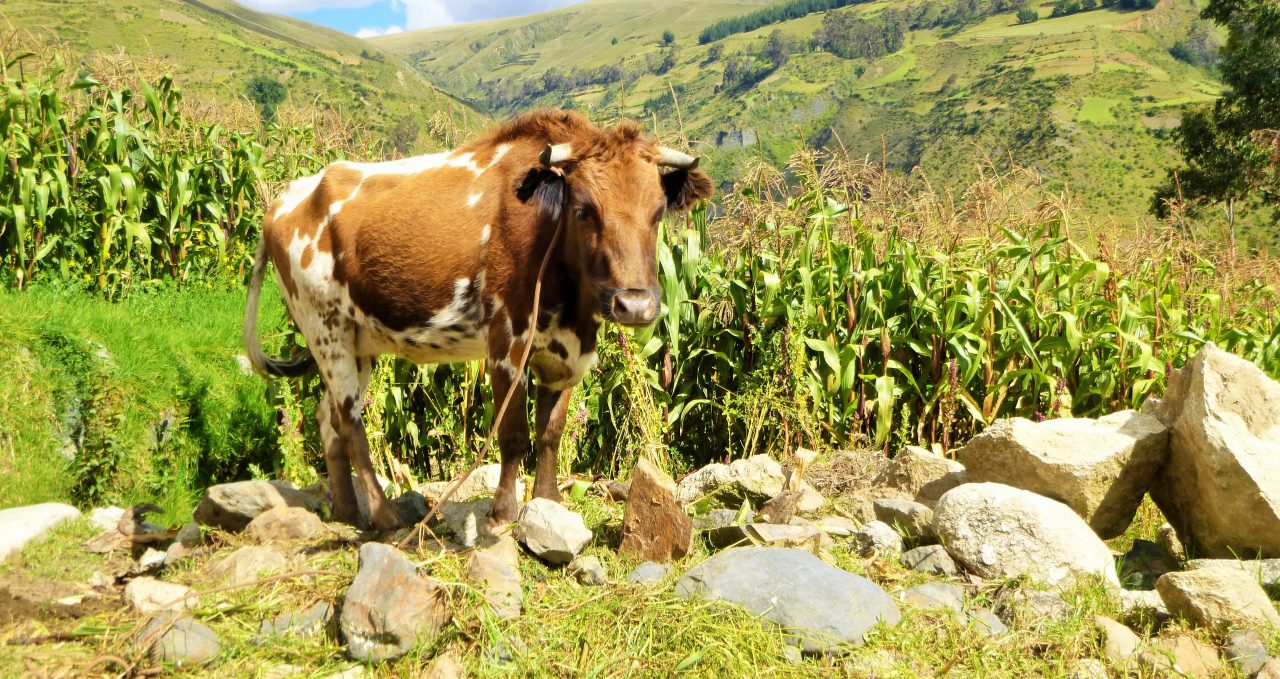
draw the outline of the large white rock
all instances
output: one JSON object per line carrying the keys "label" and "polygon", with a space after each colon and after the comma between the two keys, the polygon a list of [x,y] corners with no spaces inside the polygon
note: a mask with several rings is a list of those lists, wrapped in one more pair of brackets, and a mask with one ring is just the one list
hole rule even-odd
{"label": "large white rock", "polygon": [[942,495],[935,509],[934,531],[950,554],[968,570],[984,578],[1010,578],[1025,574],[1036,580],[1050,585],[1065,584],[1081,576],[1095,575],[1118,587],[1119,583],[1110,551],[1081,518],[1065,505],[1031,492],[996,483],[969,483],[957,487]]}
{"label": "large white rock", "polygon": [[1189,551],[1200,556],[1231,558],[1241,554],[1253,557],[1280,557],[1280,384],[1270,379],[1254,364],[1209,345],[1171,376],[1165,396],[1152,410],[1171,431],[1169,459],[1152,484],[1150,493]]}
{"label": "large white rock", "polygon": [[50,531],[65,521],[78,517],[81,513],[74,507],[60,503],[46,503],[0,510],[0,561],[20,552],[23,547],[30,542],[43,537]]}
{"label": "large white rock", "polygon": [[907,446],[897,454],[881,472],[872,479],[871,484],[876,490],[891,489],[932,509],[942,494],[967,481],[966,468],[960,463],[916,446]]}
{"label": "large white rock", "polygon": [[1122,535],[1128,527],[1154,476],[1167,457],[1167,428],[1155,417],[1127,409],[1096,420],[1067,418],[1034,422],[1024,418],[1000,419],[957,452],[971,482],[996,482],[1030,491],[1064,503],[1086,520],[1099,536],[1106,539]]}

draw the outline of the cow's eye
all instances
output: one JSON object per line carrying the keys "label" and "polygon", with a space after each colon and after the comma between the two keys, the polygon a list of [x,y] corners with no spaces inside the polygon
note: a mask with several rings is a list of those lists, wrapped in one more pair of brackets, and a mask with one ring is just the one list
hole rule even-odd
{"label": "cow's eye", "polygon": [[593,220],[594,212],[588,205],[581,205],[575,208],[575,217],[580,221],[584,221]]}

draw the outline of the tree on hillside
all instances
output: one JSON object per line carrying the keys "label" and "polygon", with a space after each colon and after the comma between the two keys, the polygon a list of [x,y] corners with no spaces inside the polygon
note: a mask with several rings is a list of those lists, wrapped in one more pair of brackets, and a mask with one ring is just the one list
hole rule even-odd
{"label": "tree on hillside", "polygon": [[779,68],[788,61],[792,51],[791,41],[779,30],[775,29],[770,35],[766,43],[764,54],[765,58],[772,64],[773,68]]}
{"label": "tree on hillside", "polygon": [[1017,19],[1020,24],[1025,24],[1032,23],[1039,20],[1040,17],[1038,11],[1028,5],[1020,8],[1017,13]]}
{"label": "tree on hillside", "polygon": [[270,76],[262,75],[257,75],[246,85],[246,95],[257,107],[263,122],[271,122],[274,118],[277,106],[286,99],[286,90],[283,84]]}
{"label": "tree on hillside", "polygon": [[665,46],[673,45],[676,39],[674,33],[670,30],[665,30],[662,36],[662,44]]}
{"label": "tree on hillside", "polygon": [[1272,0],[1209,0],[1202,15],[1227,29],[1228,39],[1221,51],[1220,74],[1227,91],[1211,106],[1187,112],[1177,133],[1186,167],[1171,171],[1166,185],[1156,195],[1154,208],[1160,215],[1168,212],[1171,199],[1182,198],[1194,205],[1227,202],[1230,209],[1237,200],[1255,200],[1272,207],[1274,219],[1280,220],[1280,135],[1280,62],[1280,6]]}

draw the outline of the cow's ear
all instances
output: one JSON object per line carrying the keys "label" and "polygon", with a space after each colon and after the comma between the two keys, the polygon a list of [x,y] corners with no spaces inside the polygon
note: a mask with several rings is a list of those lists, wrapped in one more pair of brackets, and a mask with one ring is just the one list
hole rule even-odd
{"label": "cow's ear", "polygon": [[676,169],[661,175],[662,186],[667,199],[668,209],[675,212],[681,212],[689,210],[697,200],[709,199],[713,194],[713,185],[710,179],[704,172],[697,170]]}
{"label": "cow's ear", "polygon": [[516,196],[522,202],[527,204],[532,203],[544,217],[553,221],[558,220],[561,215],[565,199],[566,183],[563,173],[554,169],[532,168],[525,176],[516,190]]}

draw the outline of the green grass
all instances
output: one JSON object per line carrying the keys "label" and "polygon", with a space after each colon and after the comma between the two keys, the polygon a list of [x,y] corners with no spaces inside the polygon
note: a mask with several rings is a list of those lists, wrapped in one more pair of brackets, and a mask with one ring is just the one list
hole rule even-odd
{"label": "green grass", "polygon": [[1120,102],[1116,99],[1101,97],[1086,97],[1076,118],[1077,121],[1101,124],[1113,123],[1118,120],[1111,110]]}

